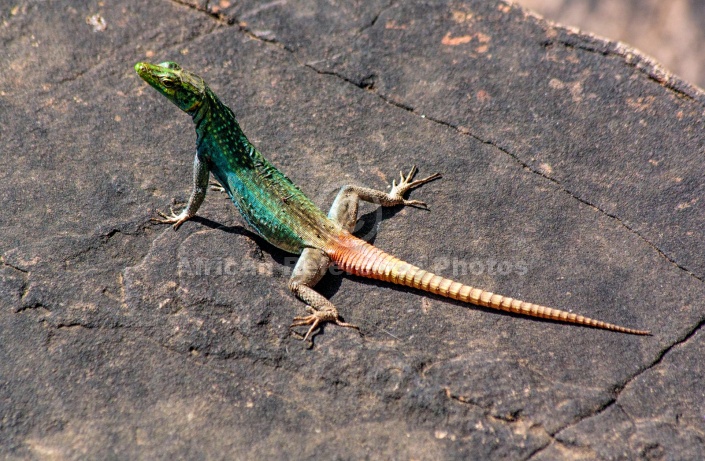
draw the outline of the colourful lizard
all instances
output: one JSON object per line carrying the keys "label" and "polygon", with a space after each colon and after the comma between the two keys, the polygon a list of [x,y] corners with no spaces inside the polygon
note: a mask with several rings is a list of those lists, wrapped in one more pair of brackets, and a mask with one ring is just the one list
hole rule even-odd
{"label": "colourful lizard", "polygon": [[359,328],[342,321],[335,306],[313,288],[332,263],[348,273],[402,285],[477,305],[520,314],[639,335],[649,335],[648,331],[628,328],[592,319],[580,315],[506,297],[476,288],[433,274],[394,257],[351,234],[357,220],[359,200],[376,203],[384,207],[403,205],[426,207],[423,202],[403,198],[408,191],[441,176],[437,174],[414,181],[415,167],[387,192],[349,185],[340,190],[328,214],[324,214],[291,180],[265,159],[247,139],[230,109],[224,105],[199,76],[185,70],[172,61],[159,64],[139,63],[134,66],[139,76],[193,118],[197,135],[197,152],[194,159],[192,192],[185,208],[179,213],[161,214],[157,222],[173,224],[175,229],[195,215],[205,197],[211,172],[223,187],[249,225],[268,242],[285,251],[301,255],[294,269],[288,284],[291,291],[307,305],[310,315],[295,317],[291,327],[309,326],[304,341],[324,323],[329,322],[345,327]]}

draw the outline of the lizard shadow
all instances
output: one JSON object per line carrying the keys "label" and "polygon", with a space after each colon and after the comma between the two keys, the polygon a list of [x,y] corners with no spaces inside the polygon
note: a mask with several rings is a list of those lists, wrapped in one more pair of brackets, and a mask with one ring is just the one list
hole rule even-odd
{"label": "lizard shadow", "polygon": [[[283,276],[277,276],[277,283],[282,282],[286,286],[289,277],[299,256],[285,251],[278,248],[268,242],[258,234],[244,226],[237,224],[229,226],[207,218],[196,216],[191,219],[192,221],[209,228],[235,235],[243,236],[252,240],[260,251],[268,254],[279,266],[281,270],[274,272]],[[314,287],[318,292],[327,298],[329,298],[337,292],[342,282],[341,277],[331,277],[328,271],[320,282]],[[305,313],[304,308],[304,303],[298,300],[292,293],[289,299],[291,306],[299,310],[290,311],[295,315],[300,315]],[[320,328],[313,337],[325,334],[325,328]],[[291,330],[296,334],[295,330]]]}
{"label": "lizard shadow", "polygon": [[[335,295],[339,289],[344,279],[349,279],[362,284],[404,292],[412,292],[419,296],[466,309],[472,309],[497,315],[502,315],[527,320],[565,325],[565,323],[557,320],[539,318],[516,313],[503,311],[453,299],[421,290],[378,280],[347,274],[338,269],[336,273],[329,270],[315,286],[316,291],[328,299]],[[269,254],[275,262],[284,267],[282,274],[289,274],[295,263],[298,259],[298,255],[293,255],[272,245],[256,233],[241,225],[227,226],[207,218],[196,216],[190,220],[209,228],[216,229],[232,234],[244,236],[252,240],[260,250]],[[380,209],[373,210],[358,217],[358,221],[354,234],[359,237],[363,237],[368,243],[373,244],[376,238],[379,224],[383,221],[392,217],[404,208],[402,205],[397,207],[386,207],[381,209],[382,220],[379,219]],[[472,285],[470,281],[459,279],[456,281]],[[324,329],[320,329],[316,336],[325,334]],[[296,300],[292,300],[292,304],[297,304]],[[589,325],[580,325],[585,328]],[[429,270],[429,268],[421,267],[423,269]]]}
{"label": "lizard shadow", "polygon": [[[285,284],[299,256],[285,251],[278,248],[268,242],[258,234],[244,226],[237,224],[228,226],[204,217],[196,216],[190,220],[209,228],[222,231],[230,234],[243,236],[248,238],[253,241],[261,252],[268,254],[281,269],[277,271],[285,277],[278,277],[283,279]],[[334,276],[328,271],[323,278],[315,286],[315,290],[327,298],[332,297],[339,289],[342,282],[342,278],[338,276]],[[294,298],[293,302],[297,302]]]}
{"label": "lizard shadow", "polygon": [[[393,216],[401,210],[403,206],[388,208],[379,207],[358,217],[353,234],[359,238],[363,239],[373,245],[377,235],[378,226],[381,222]],[[347,274],[333,264],[321,280],[314,286],[317,291],[328,299],[335,295],[339,290],[343,280],[347,278],[354,280],[360,280],[360,277],[352,276]]]}
{"label": "lizard shadow", "polygon": [[[392,289],[401,292],[411,292],[429,299],[468,309],[477,309],[488,313],[501,314],[513,317],[553,323],[562,323],[554,321],[529,317],[519,314],[499,311],[494,309],[456,300],[405,286],[358,276],[347,274],[333,266],[315,286],[316,291],[328,299],[334,296],[339,290],[344,279],[354,280],[355,282],[382,288]],[[284,266],[283,273],[290,274],[298,257],[276,247],[271,244],[254,232],[242,225],[227,226],[207,218],[197,216],[191,220],[204,226],[232,234],[244,236],[252,240],[262,252],[269,254],[276,263]],[[356,228],[353,234],[364,239],[370,244],[374,244],[380,223],[394,216],[402,210],[404,206],[381,208],[381,220],[380,216],[380,209],[373,210],[358,217]],[[317,335],[325,334],[323,328]],[[291,301],[296,304],[296,300]]]}
{"label": "lizard shadow", "polygon": [[[362,239],[371,244],[373,244],[377,236],[378,230],[381,223],[393,217],[406,207],[402,205],[391,207],[380,207],[359,216],[358,217],[353,234],[357,237]],[[418,208],[423,211],[423,208]]]}
{"label": "lizard shadow", "polygon": [[242,225],[236,224],[231,226],[225,225],[207,218],[196,216],[190,220],[212,229],[222,231],[230,234],[244,236],[254,241],[258,248],[271,256],[274,261],[283,266],[289,266],[293,269],[292,260],[292,254],[278,248],[268,242],[258,234]]}

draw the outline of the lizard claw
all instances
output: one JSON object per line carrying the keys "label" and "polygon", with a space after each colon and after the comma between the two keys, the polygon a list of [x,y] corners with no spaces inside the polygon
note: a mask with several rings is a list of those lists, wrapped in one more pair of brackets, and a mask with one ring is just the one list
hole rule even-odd
{"label": "lizard claw", "polygon": [[177,215],[174,211],[173,206],[169,206],[169,215],[157,209],[157,214],[162,218],[151,218],[151,221],[162,224],[173,224],[173,228],[176,230],[186,221],[190,218],[183,212]]}
{"label": "lizard claw", "polygon": [[308,340],[314,332],[320,328],[321,324],[328,322],[333,323],[339,326],[344,327],[352,328],[359,330],[358,326],[344,322],[335,314],[322,309],[323,310],[317,310],[310,306],[306,306],[311,314],[306,316],[298,316],[294,318],[290,328],[311,325],[303,339],[304,341]]}
{"label": "lizard claw", "polygon": [[[400,170],[400,181],[398,185],[395,180],[392,183],[392,189],[389,193],[390,196],[396,196],[400,197],[409,191],[424,184],[442,177],[441,173],[436,173],[428,177],[416,181],[412,181],[418,170],[416,166],[414,165],[406,176]],[[412,200],[406,200],[402,203],[406,205],[415,205],[427,208],[424,202]]]}
{"label": "lizard claw", "polygon": [[226,190],[222,185],[215,181],[210,181],[209,184],[211,190],[224,193]]}
{"label": "lizard claw", "polygon": [[413,206],[428,210],[428,206],[425,202],[417,200],[404,200],[403,204],[406,206]]}

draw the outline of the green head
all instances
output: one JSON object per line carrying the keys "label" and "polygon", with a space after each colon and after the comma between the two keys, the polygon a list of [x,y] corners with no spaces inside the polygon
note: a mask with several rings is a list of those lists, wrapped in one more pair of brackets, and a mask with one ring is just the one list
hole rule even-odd
{"label": "green head", "polygon": [[135,69],[140,77],[165,96],[181,109],[188,113],[193,113],[199,108],[204,98],[206,86],[202,78],[181,68],[176,62],[164,62],[156,65],[143,62],[135,64]]}

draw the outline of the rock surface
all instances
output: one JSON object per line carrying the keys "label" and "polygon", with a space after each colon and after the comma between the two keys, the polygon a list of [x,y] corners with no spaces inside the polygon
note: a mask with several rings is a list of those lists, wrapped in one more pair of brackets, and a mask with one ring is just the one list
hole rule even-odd
{"label": "rock surface", "polygon": [[673,0],[666,2],[655,0],[625,0],[617,2],[610,0],[518,0],[521,5],[563,25],[574,27],[624,42],[641,50],[654,57],[680,76],[705,89],[705,57],[701,45],[705,39],[705,3],[701,0]]}
{"label": "rock surface", "polygon": [[[705,459],[704,277],[705,212],[703,206],[705,95],[633,50],[548,24],[515,6],[495,1],[431,2],[242,1],[116,2],[35,0],[0,9],[3,64],[0,68],[0,140],[4,166],[0,183],[0,457],[11,459]],[[653,332],[652,337],[637,337],[508,315],[353,277],[326,277],[319,287],[365,335],[327,326],[310,349],[290,334],[288,324],[304,307],[286,291],[287,274],[295,260],[246,229],[229,201],[212,192],[196,218],[177,231],[149,222],[155,211],[189,195],[194,136],[190,119],[136,77],[133,63],[169,59],[199,73],[235,112],[248,137],[319,205],[328,208],[339,186],[351,182],[381,188],[414,163],[425,175],[439,170],[445,177],[413,193],[432,210],[364,208],[361,234],[393,254],[478,287]]]}

